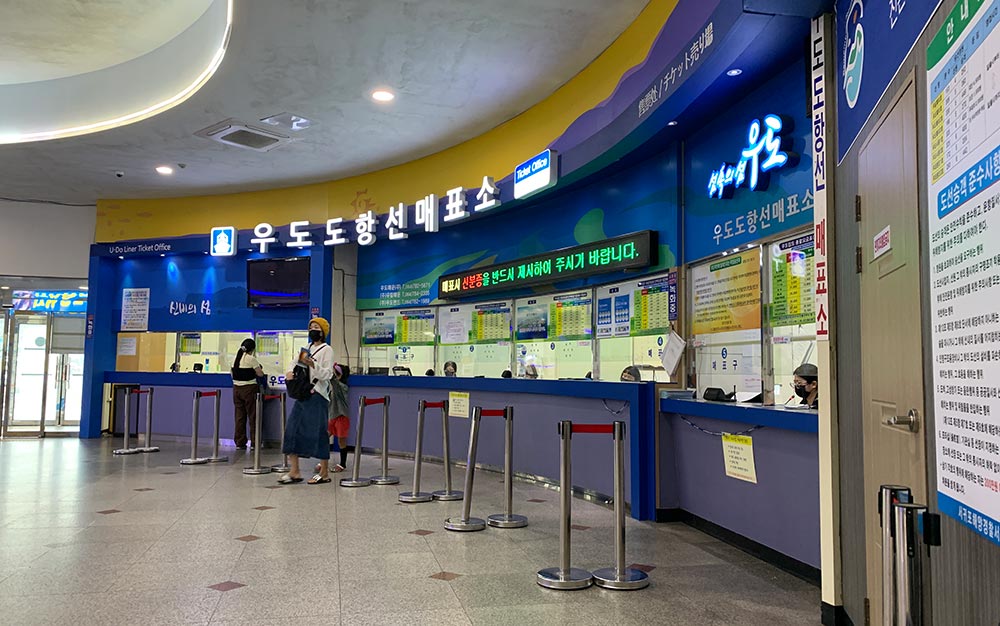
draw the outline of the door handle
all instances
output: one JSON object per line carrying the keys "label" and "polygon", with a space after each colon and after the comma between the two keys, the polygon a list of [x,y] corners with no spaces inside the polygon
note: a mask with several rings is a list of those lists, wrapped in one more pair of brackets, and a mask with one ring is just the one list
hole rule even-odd
{"label": "door handle", "polygon": [[913,433],[918,432],[919,428],[919,415],[916,409],[911,409],[906,416],[895,416],[885,419],[883,423],[889,426],[903,426],[907,427],[909,431]]}

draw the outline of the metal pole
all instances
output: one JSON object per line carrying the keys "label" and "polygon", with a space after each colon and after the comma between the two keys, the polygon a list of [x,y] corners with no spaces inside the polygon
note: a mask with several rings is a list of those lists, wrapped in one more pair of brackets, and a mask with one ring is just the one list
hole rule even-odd
{"label": "metal pole", "polygon": [[418,404],[417,427],[415,454],[413,486],[411,492],[404,492],[399,494],[398,498],[400,502],[411,503],[429,502],[433,500],[432,494],[420,491],[421,470],[422,462],[422,451],[423,431],[425,418],[426,404],[426,400],[420,400]]}
{"label": "metal pole", "polygon": [[353,468],[351,478],[345,478],[340,480],[341,487],[366,487],[372,484],[370,478],[360,478],[360,466],[364,424],[367,401],[366,396],[361,396],[359,403],[359,414],[354,451]]}
{"label": "metal pole", "polygon": [[927,506],[909,503],[900,503],[893,507],[895,525],[896,563],[896,613],[898,626],[923,626],[925,622],[923,601],[925,560],[928,555],[928,549],[918,528],[919,518],[927,512]]}
{"label": "metal pole", "polygon": [[895,588],[895,555],[893,507],[898,503],[907,503],[911,501],[911,492],[909,487],[898,485],[888,485],[880,485],[878,497],[878,509],[882,538],[882,623],[886,626],[892,626],[896,625]]}
{"label": "metal pole", "polygon": [[202,395],[202,391],[195,391],[193,395],[193,408],[192,412],[193,418],[192,431],[191,454],[189,458],[180,460],[180,464],[185,465],[205,464],[209,462],[207,458],[201,458],[197,456],[197,450],[199,426],[199,421],[200,399]]}
{"label": "metal pole", "polygon": [[560,566],[538,571],[536,581],[541,586],[552,589],[565,590],[583,589],[591,586],[593,579],[589,571],[571,567],[571,522],[572,500],[571,453],[572,422],[565,420],[559,423],[558,430],[561,439],[560,458]]}
{"label": "metal pole", "polygon": [[372,484],[379,485],[391,485],[400,483],[398,476],[391,476],[388,474],[389,420],[389,396],[385,396],[382,400],[383,408],[382,433],[381,470],[381,475],[371,477]]}
{"label": "metal pole", "polygon": [[254,430],[254,443],[253,466],[244,468],[243,473],[247,475],[256,475],[271,473],[271,467],[261,467],[260,455],[262,446],[262,428],[264,405],[264,395],[258,392],[256,396],[256,416]]}
{"label": "metal pole", "polygon": [[521,528],[528,525],[528,520],[524,515],[513,515],[513,407],[507,406],[504,411],[505,428],[504,469],[505,510],[503,514],[489,515],[488,524],[494,527],[504,529]]}
{"label": "metal pole", "polygon": [[228,462],[228,456],[220,456],[220,426],[221,404],[221,389],[215,390],[214,415],[213,446],[213,455],[207,460],[211,463],[217,463]]}
{"label": "metal pole", "polygon": [[450,452],[449,406],[449,402],[445,399],[444,403],[442,417],[443,441],[443,454],[445,485],[445,489],[433,492],[434,499],[440,501],[454,501],[463,499],[463,492],[452,490],[452,478]]}
{"label": "metal pole", "polygon": [[[42,405],[41,418],[39,424],[39,429],[38,438],[44,438],[46,435],[46,425],[45,421],[48,397],[49,358],[51,352],[53,329],[53,319],[51,315],[46,314],[46,330],[45,357],[43,369]],[[124,449],[128,450],[128,432],[126,429],[126,440],[124,445]],[[137,453],[137,451],[127,453],[132,454]]]}
{"label": "metal pole", "polygon": [[615,531],[615,542],[616,564],[614,568],[605,568],[594,572],[594,583],[601,587],[616,590],[635,590],[644,588],[649,585],[648,575],[644,572],[634,569],[627,568],[625,564],[625,515],[624,458],[625,421],[614,421],[614,439],[615,443],[614,458],[614,505],[616,522]]}
{"label": "metal pole", "polygon": [[138,394],[133,389],[125,388],[126,394],[124,416],[124,428],[123,447],[113,451],[113,455],[130,455],[139,453],[139,448],[129,448],[132,396],[136,396],[136,413],[138,413]]}
{"label": "metal pole", "polygon": [[[286,405],[287,392],[282,392],[280,395],[280,412],[281,414],[279,422],[280,430],[280,440],[283,446],[287,416]],[[286,472],[290,471],[290,467],[288,463],[288,455],[284,454],[282,463],[271,466],[272,471],[279,472]]]}
{"label": "metal pole", "polygon": [[465,481],[463,510],[461,518],[447,518],[444,525],[447,530],[463,532],[485,530],[486,524],[484,520],[471,517],[471,507],[479,429],[482,411],[481,407],[475,407],[470,430],[469,446]]}
{"label": "metal pole", "polygon": [[152,445],[151,440],[152,435],[153,413],[152,406],[153,408],[154,387],[149,387],[146,391],[147,398],[146,417],[145,446],[137,449],[141,452],[148,453],[159,452],[160,448]]}

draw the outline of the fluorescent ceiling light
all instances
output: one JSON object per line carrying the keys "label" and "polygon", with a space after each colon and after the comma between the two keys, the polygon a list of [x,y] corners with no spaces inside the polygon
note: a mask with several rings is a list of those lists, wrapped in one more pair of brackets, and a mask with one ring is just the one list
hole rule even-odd
{"label": "fluorescent ceiling light", "polygon": [[4,286],[0,286],[0,290],[10,290],[10,287],[5,285]]}
{"label": "fluorescent ceiling light", "polygon": [[371,94],[371,98],[379,102],[388,102],[393,100],[395,96],[392,92],[385,90],[376,90]]}
{"label": "fluorescent ceiling light", "polygon": [[156,172],[162,175],[171,175],[174,171],[172,167],[166,166],[159,166],[155,168]]}

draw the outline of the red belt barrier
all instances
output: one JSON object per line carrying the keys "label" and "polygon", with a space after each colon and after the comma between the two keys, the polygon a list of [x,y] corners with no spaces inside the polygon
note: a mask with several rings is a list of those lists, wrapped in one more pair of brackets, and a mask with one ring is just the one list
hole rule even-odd
{"label": "red belt barrier", "polygon": [[264,395],[263,398],[264,401],[271,400],[280,399],[282,395],[278,394],[273,394],[275,395]]}
{"label": "red belt barrier", "polygon": [[212,391],[208,392],[199,392],[201,398],[202,397],[213,397],[218,395],[220,393],[217,391]]}
{"label": "red belt barrier", "polygon": [[385,404],[385,397],[381,398],[365,398],[365,406],[380,404]]}
{"label": "red belt barrier", "polygon": [[445,402],[443,401],[440,401],[436,402],[425,402],[425,408],[442,408],[443,410]]}
{"label": "red belt barrier", "polygon": [[480,411],[482,416],[493,417],[503,417],[507,414],[505,409],[494,409],[490,410],[484,409]]}
{"label": "red belt barrier", "polygon": [[608,434],[613,434],[613,424],[572,424],[571,432],[576,433]]}
{"label": "red belt barrier", "polygon": [[149,390],[148,389],[144,390],[138,389],[132,389],[131,392],[133,394],[148,394]]}

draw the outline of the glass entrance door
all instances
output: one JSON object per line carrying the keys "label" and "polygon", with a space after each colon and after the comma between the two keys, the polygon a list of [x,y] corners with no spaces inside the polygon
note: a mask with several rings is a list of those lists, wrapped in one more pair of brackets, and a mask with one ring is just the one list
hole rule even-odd
{"label": "glass entrance door", "polygon": [[[6,393],[7,399],[5,420],[11,429],[22,429],[26,427],[40,429],[40,423],[47,401],[52,394],[52,372],[48,371],[49,359],[48,339],[49,333],[49,316],[15,312],[11,321],[12,327],[8,358],[7,385]],[[54,411],[51,415],[54,421]]]}

